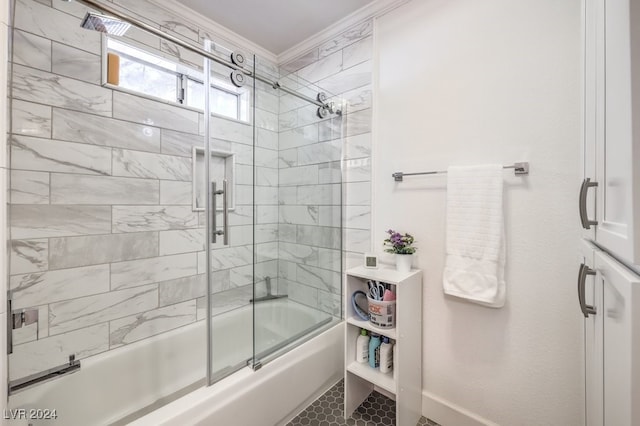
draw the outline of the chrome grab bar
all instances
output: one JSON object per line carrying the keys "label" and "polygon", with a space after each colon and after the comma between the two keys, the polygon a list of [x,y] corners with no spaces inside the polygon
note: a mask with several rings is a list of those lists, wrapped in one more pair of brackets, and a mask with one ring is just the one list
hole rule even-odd
{"label": "chrome grab bar", "polygon": [[590,314],[593,315],[597,314],[595,306],[587,305],[585,299],[585,284],[587,275],[595,276],[596,272],[592,269],[582,263],[579,268],[578,281],[578,296],[579,300],[580,308],[585,318],[588,318]]}
{"label": "chrome grab bar", "polygon": [[582,184],[580,189],[579,200],[579,213],[581,222],[584,229],[590,229],[591,225],[597,225],[599,221],[595,220],[591,220],[588,218],[587,207],[587,194],[589,188],[598,186],[598,182],[591,182],[589,178],[585,178]]}

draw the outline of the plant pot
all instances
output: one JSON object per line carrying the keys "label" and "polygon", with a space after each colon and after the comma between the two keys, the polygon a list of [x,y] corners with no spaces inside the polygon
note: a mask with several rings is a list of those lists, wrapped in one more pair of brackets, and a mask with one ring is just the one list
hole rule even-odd
{"label": "plant pot", "polygon": [[396,254],[396,270],[399,272],[410,272],[412,267],[413,255],[411,254]]}

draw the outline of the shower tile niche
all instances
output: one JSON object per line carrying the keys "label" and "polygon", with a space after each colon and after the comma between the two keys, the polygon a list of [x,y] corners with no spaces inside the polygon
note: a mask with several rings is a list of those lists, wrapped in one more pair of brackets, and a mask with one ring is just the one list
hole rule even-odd
{"label": "shower tile niche", "polygon": [[[216,182],[217,186],[217,190],[222,190],[223,180],[227,180],[229,210],[235,210],[235,193],[234,189],[235,179],[235,154],[227,151],[211,150],[210,173],[210,182]],[[204,211],[206,206],[205,169],[205,149],[198,147],[193,147],[192,158],[194,166],[193,177],[193,211]],[[222,210],[222,203],[218,202],[216,210]]]}

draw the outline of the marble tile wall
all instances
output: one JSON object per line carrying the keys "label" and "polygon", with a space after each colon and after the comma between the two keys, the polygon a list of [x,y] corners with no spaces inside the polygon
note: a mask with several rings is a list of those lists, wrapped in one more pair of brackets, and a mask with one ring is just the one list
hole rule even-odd
{"label": "marble tile wall", "polygon": [[[7,151],[8,114],[9,109],[7,105],[8,101],[7,94],[8,78],[10,71],[8,64],[8,51],[12,23],[10,19],[10,1],[0,3],[0,242],[0,283],[6,283],[8,274],[7,247],[8,234],[7,219],[7,188],[9,177]],[[7,348],[6,333],[0,333],[0,383],[6,384],[8,376],[7,365]],[[6,330],[7,309],[5,284],[1,284],[0,289],[0,327]],[[0,410],[6,412],[8,399],[7,386],[3,385],[0,391]],[[8,424],[8,420],[2,419],[0,425]]]}
{"label": "marble tile wall", "polygon": [[[75,2],[16,0],[13,57],[10,144],[10,208],[9,282],[15,308],[34,308],[40,311],[40,328],[30,327],[14,332],[14,353],[9,360],[11,380],[62,364],[74,352],[80,359],[138,341],[204,319],[206,287],[204,245],[205,214],[192,210],[192,147],[204,145],[202,112],[100,86],[101,39],[97,33],[79,28],[86,9]],[[230,247],[217,242],[212,251],[214,315],[246,304],[253,295],[253,215],[258,223],[255,232],[258,281],[269,275],[278,284],[278,128],[279,98],[270,87],[259,86],[256,95],[256,168],[253,164],[253,125],[217,117],[211,118],[213,148],[236,153],[235,209],[230,214]],[[168,14],[147,1],[117,0],[113,3],[180,37],[199,43],[207,32]],[[134,29],[128,36],[132,42],[139,43],[187,63],[203,61]],[[279,69],[265,60],[256,61],[259,68],[277,75]],[[254,181],[257,206],[253,207]],[[227,54],[216,44],[218,54]],[[264,291],[264,284],[259,282],[258,291]]]}
{"label": "marble tile wall", "polygon": [[345,267],[351,267],[361,263],[363,253],[370,251],[371,217],[371,169],[372,45],[372,21],[368,20],[351,27],[333,39],[325,42],[280,67],[282,84],[294,87],[314,98],[319,91],[324,91],[334,100],[345,104],[342,117],[320,120],[316,115],[316,107],[286,94],[280,95],[279,180],[279,266],[280,282],[286,286],[290,298],[321,309],[336,316],[341,316],[341,258],[346,260]]}

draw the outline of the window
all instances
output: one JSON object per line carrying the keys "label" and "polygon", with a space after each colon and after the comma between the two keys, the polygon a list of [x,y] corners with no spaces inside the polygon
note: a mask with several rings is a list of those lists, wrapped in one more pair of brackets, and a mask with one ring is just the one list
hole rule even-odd
{"label": "window", "polygon": [[[107,38],[107,54],[108,82],[128,90],[159,98],[165,100],[179,103],[193,108],[204,109],[204,94],[202,73],[166,59],[149,53],[141,49],[126,44],[112,38]],[[248,121],[249,93],[247,89],[234,87],[230,82],[211,77],[210,108],[212,113],[237,120]]]}

